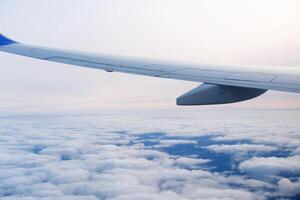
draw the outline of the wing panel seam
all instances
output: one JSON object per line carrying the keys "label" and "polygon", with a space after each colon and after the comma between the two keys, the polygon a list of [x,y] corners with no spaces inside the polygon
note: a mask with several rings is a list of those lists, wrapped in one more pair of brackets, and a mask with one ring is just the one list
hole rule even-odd
{"label": "wing panel seam", "polygon": [[135,67],[123,65],[119,65],[106,63],[90,61],[86,61],[86,60],[70,58],[66,57],[58,56],[54,56],[52,57],[44,58],[44,60],[59,59],[64,59],[74,61],[87,63],[91,64],[104,65],[112,67],[122,68],[126,68],[136,70],[140,70],[152,72],[160,72],[160,73],[164,71],[160,70],[158,70],[145,68]]}

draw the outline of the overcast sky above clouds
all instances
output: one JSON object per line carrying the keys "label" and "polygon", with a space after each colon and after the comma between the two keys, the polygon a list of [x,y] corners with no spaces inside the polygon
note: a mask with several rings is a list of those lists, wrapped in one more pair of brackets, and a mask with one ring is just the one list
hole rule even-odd
{"label": "overcast sky above clouds", "polygon": [[[83,2],[78,0],[46,0],[42,1],[34,0],[19,1],[15,0],[0,0],[0,18],[1,32],[19,41],[38,45],[111,54],[205,63],[265,65],[276,65],[300,67],[300,12],[300,2],[296,0],[187,0],[130,0],[126,1],[118,0],[88,0]],[[0,112],[17,111],[55,111],[112,108],[116,109],[151,108],[175,108],[175,98],[198,84],[180,81],[168,80],[114,73],[110,74],[100,71],[35,60],[1,53],[0,78]],[[270,92],[254,101],[234,105],[235,107],[276,108],[300,108],[300,96],[296,94]]]}

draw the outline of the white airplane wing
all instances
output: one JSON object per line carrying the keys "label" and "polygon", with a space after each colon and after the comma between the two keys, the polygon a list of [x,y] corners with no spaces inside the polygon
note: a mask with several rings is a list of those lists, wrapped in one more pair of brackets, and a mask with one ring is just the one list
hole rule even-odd
{"label": "white airplane wing", "polygon": [[197,64],[177,64],[162,62],[126,58],[92,54],[61,50],[28,45],[16,42],[0,34],[0,51],[50,61],[85,67],[100,69],[110,72],[114,71],[133,74],[163,78],[174,79],[203,83],[198,87],[177,98],[177,105],[200,105],[221,104],[238,102],[254,98],[264,93],[268,90],[273,90],[300,93],[300,68],[292,67],[266,67],[256,68],[244,66],[237,67],[235,66],[217,66]]}

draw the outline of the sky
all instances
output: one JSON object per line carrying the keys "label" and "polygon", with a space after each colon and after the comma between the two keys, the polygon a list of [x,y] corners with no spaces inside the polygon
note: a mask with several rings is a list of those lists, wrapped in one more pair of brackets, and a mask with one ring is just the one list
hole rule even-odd
{"label": "sky", "polygon": [[[287,199],[294,200],[300,198],[300,95],[296,94],[271,91],[254,100],[231,105],[194,107],[176,107],[174,99],[199,84],[184,81],[168,80],[117,73],[108,73],[98,70],[60,64],[0,53],[0,200],[82,200],[129,200],[133,199],[150,200],[154,199],[193,200],[262,200]],[[163,60],[217,64],[268,65],[300,67],[300,2],[296,0],[107,0],[28,0],[24,1],[10,0],[0,0],[0,25],[2,33],[18,41],[35,45],[107,54],[131,56]]]}
{"label": "sky", "polygon": [[[0,24],[2,33],[18,41],[30,44],[83,51],[117,55],[122,55],[163,60],[194,62],[217,64],[271,65],[300,67],[300,15],[299,11],[300,5],[299,0],[190,0],[186,1],[180,0],[130,0],[126,1],[118,0],[88,0],[84,2],[77,0],[45,0],[41,1],[35,0],[20,1],[14,0],[0,0]],[[112,110],[135,109],[182,109],[176,107],[175,102],[176,97],[199,85],[196,83],[137,76],[118,73],[106,73],[99,70],[89,69],[21,57],[0,52],[0,112],[58,112],[88,110],[99,110],[108,109]],[[263,96],[249,102],[225,106],[220,108],[267,109],[300,109],[300,95],[277,92],[269,92]]]}

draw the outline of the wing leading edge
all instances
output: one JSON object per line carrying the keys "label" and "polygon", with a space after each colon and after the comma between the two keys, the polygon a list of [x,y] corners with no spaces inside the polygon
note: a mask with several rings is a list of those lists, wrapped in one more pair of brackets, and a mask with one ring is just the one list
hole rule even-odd
{"label": "wing leading edge", "polygon": [[248,68],[248,70],[238,69],[233,66],[213,66],[197,64],[177,64],[162,62],[148,61],[136,59],[116,57],[70,51],[40,47],[18,43],[0,34],[0,51],[11,53],[28,57],[61,63],[105,70],[111,72],[115,71],[118,72],[163,78],[182,80],[205,83],[197,88],[178,98],[177,105],[201,105],[218,104],[238,102],[254,98],[264,93],[268,90],[273,90],[300,93],[300,69],[291,67],[269,67],[265,68],[261,71]]}

